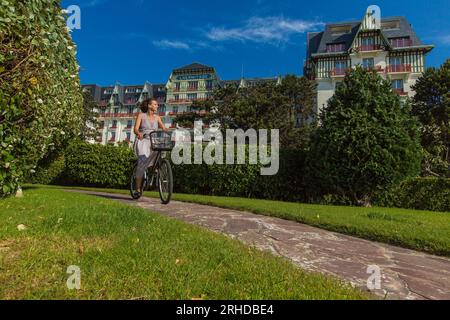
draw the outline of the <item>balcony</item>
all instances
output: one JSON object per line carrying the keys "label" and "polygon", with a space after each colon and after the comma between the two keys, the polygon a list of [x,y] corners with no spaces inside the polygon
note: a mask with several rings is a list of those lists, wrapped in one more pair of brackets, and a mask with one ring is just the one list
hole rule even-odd
{"label": "balcony", "polygon": [[330,77],[345,77],[347,70],[350,70],[347,68],[334,68],[336,69],[332,69],[329,73]]}
{"label": "balcony", "polygon": [[159,112],[158,115],[161,116],[165,116],[166,114],[166,112]]}
{"label": "balcony", "polygon": [[378,51],[382,50],[380,45],[376,44],[372,44],[374,45],[362,45],[358,47],[358,51],[361,52],[365,52]]}
{"label": "balcony", "polygon": [[377,66],[362,67],[367,71],[371,72],[373,71],[378,72],[382,72],[386,71],[379,65],[375,65]]}
{"label": "balcony", "polygon": [[388,73],[411,73],[412,71],[412,69],[410,64],[401,64],[397,65],[388,65],[386,71]]}
{"label": "balcony", "polygon": [[137,113],[105,113],[98,116],[101,118],[133,118],[139,114]]}
{"label": "balcony", "polygon": [[178,113],[179,112],[169,112],[169,116],[176,116]]}
{"label": "balcony", "polygon": [[198,91],[198,87],[189,87],[188,86],[187,91]]}
{"label": "balcony", "polygon": [[395,89],[394,87],[393,91],[399,95],[402,96],[406,96],[409,94],[403,90],[405,89]]}

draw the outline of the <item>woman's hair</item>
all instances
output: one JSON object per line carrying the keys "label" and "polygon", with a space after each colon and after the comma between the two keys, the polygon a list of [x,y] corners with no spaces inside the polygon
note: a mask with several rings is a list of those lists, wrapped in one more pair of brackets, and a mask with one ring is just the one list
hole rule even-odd
{"label": "woman's hair", "polygon": [[140,103],[140,108],[142,112],[143,113],[147,113],[149,109],[149,105],[150,105],[152,101],[158,101],[154,98],[148,98],[150,99],[146,99]]}

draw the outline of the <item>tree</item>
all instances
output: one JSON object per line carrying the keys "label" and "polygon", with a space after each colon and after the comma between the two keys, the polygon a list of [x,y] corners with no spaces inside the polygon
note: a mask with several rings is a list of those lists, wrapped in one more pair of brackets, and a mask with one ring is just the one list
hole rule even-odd
{"label": "tree", "polygon": [[421,142],[425,152],[425,157],[423,163],[423,174],[429,176],[449,176],[450,152],[450,127],[449,123],[450,113],[450,58],[439,69],[429,68],[418,80],[413,87],[416,93],[413,101],[412,114],[418,117],[420,121],[422,134]]}
{"label": "tree", "polygon": [[410,107],[407,102],[402,103],[399,96],[391,90],[391,81],[384,80],[375,72],[368,72],[359,67],[348,73],[342,85],[338,88],[320,117],[321,124],[312,137],[310,153],[307,161],[309,169],[308,181],[315,186],[315,193],[321,195],[331,194],[343,199],[347,199],[353,203],[368,206],[376,194],[408,177],[417,175],[420,169],[421,153],[417,120],[410,115]]}
{"label": "tree", "polygon": [[274,83],[262,82],[249,87],[239,88],[231,86],[216,89],[211,99],[200,102],[194,102],[192,106],[192,112],[178,116],[175,121],[184,126],[192,125],[195,120],[203,120],[205,124],[220,123],[222,129],[241,129],[245,131],[249,129],[279,129],[281,145],[286,147],[303,145],[308,135],[306,125],[302,128],[296,128],[295,117],[299,114],[303,114],[305,119],[311,114],[314,94],[314,84],[305,78],[299,78],[295,76],[287,76],[279,87]]}
{"label": "tree", "polygon": [[50,0],[17,1],[13,0],[3,0],[0,9],[0,185],[0,196],[13,194],[28,173],[35,168],[39,160],[51,151],[60,149],[72,137],[79,135],[82,124],[82,97],[78,74],[79,68],[76,58],[76,51],[58,1]]}

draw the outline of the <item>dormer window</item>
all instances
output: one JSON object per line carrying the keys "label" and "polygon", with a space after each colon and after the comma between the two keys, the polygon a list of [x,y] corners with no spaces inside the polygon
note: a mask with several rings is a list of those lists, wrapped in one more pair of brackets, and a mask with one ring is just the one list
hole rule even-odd
{"label": "dormer window", "polygon": [[398,38],[393,38],[389,39],[391,45],[395,48],[400,48],[412,46],[412,42],[409,37],[400,37]]}
{"label": "dormer window", "polygon": [[335,43],[331,44],[327,44],[327,53],[344,52],[345,50],[345,43]]}

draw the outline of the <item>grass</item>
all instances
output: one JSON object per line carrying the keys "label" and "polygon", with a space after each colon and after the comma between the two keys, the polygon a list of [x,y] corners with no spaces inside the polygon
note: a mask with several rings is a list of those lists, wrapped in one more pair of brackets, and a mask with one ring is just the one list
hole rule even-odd
{"label": "grass", "polygon": [[[212,299],[362,299],[369,298],[366,294],[339,281],[322,275],[303,271],[286,260],[257,250],[224,236],[161,215],[106,199],[41,187],[25,188],[25,198],[9,198],[0,201],[0,299],[191,299],[195,298]],[[81,267],[81,290],[67,290],[66,283],[69,276],[66,271],[71,264]],[[22,223],[27,229],[19,231],[17,227]]]}
{"label": "grass", "polygon": [[[373,207],[369,208],[341,206],[329,206],[262,200],[254,199],[181,194],[175,194],[173,198],[175,200],[202,204],[247,211],[263,215],[272,216],[295,221],[328,230],[376,241],[395,245],[441,256],[450,256],[450,213],[413,210],[407,209]],[[79,188],[83,189],[94,190],[117,193],[129,194],[127,190]],[[156,192],[147,192],[145,196],[158,197]]]}

